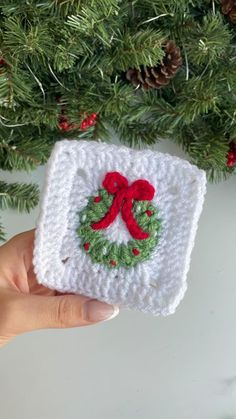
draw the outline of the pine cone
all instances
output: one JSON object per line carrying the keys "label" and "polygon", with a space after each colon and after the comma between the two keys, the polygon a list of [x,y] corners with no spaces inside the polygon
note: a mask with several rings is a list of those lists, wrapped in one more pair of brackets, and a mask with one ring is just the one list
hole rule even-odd
{"label": "pine cone", "polygon": [[126,77],[134,86],[139,87],[143,87],[144,89],[155,88],[160,88],[169,84],[171,78],[173,78],[176,73],[178,69],[182,64],[181,52],[179,47],[177,47],[174,41],[168,41],[163,47],[165,54],[162,63],[161,63],[154,67],[142,66],[138,69],[129,69],[126,73]]}
{"label": "pine cone", "polygon": [[228,16],[232,23],[236,24],[236,0],[221,0],[222,12],[223,14]]}

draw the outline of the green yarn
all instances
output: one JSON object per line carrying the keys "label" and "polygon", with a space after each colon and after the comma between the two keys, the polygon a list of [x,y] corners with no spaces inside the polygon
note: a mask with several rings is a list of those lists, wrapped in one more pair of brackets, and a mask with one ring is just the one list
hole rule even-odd
{"label": "green yarn", "polygon": [[[114,196],[110,194],[104,189],[100,189],[97,196],[101,198],[100,202],[94,202],[94,197],[89,198],[87,206],[78,214],[80,223],[77,232],[80,239],[80,246],[90,257],[94,263],[102,264],[112,269],[120,267],[125,267],[130,268],[143,261],[149,259],[151,253],[157,244],[160,236],[161,222],[158,218],[158,210],[148,201],[134,201],[133,206],[133,213],[138,225],[145,231],[151,235],[146,239],[140,240],[133,239],[125,243],[118,244],[114,242],[110,242],[104,235],[102,230],[93,230],[91,224],[102,219],[112,204]],[[146,211],[151,211],[152,215],[147,215]]]}

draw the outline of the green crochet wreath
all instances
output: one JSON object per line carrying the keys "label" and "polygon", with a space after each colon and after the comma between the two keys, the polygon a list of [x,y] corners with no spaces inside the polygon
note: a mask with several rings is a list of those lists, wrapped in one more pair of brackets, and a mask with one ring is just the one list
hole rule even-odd
{"label": "green crochet wreath", "polygon": [[79,225],[77,232],[80,239],[80,246],[90,257],[94,263],[102,264],[112,269],[120,267],[132,267],[145,260],[149,259],[151,253],[157,244],[160,236],[161,221],[158,217],[158,210],[148,201],[134,201],[132,211],[137,222],[144,231],[149,233],[149,238],[142,240],[133,239],[125,243],[117,244],[119,243],[111,242],[104,236],[103,230],[94,230],[90,225],[102,219],[112,205],[113,199],[113,195],[108,193],[105,189],[99,189],[97,197],[89,197],[87,206],[82,211],[78,213],[79,217]]}

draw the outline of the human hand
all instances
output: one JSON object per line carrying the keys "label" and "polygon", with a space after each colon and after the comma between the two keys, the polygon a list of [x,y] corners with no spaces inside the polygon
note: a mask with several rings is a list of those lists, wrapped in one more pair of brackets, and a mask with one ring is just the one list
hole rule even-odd
{"label": "human hand", "polygon": [[118,307],[97,301],[84,296],[69,294],[62,294],[56,291],[51,290],[37,283],[33,268],[32,262],[34,239],[34,229],[17,235],[0,247],[0,347],[19,334],[37,329],[48,328],[65,328],[90,325],[103,320],[107,320],[116,316],[119,311]]}

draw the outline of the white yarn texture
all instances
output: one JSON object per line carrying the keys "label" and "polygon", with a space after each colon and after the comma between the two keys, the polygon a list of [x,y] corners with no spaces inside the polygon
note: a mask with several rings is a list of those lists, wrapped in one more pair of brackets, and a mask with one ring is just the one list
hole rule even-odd
{"label": "white yarn texture", "polygon": [[[45,182],[41,200],[40,212],[37,224],[33,259],[35,272],[39,283],[62,292],[79,293],[109,303],[132,309],[136,309],[156,315],[168,315],[174,312],[187,289],[186,278],[190,263],[190,257],[203,204],[206,187],[206,179],[205,172],[192,165],[187,161],[151,150],[135,150],[122,146],[109,145],[101,142],[88,141],[64,140],[56,143],[47,165]],[[79,225],[78,213],[86,207],[89,197],[97,193],[107,172],[117,171],[127,178],[130,184],[138,179],[146,179],[155,187],[155,194],[151,204],[158,208],[162,224],[161,236],[149,259],[130,268],[124,267],[110,269],[103,265],[92,262],[91,258],[80,246],[80,239],[76,231]],[[113,241],[124,242],[128,240],[126,227],[119,216],[105,233]]]}

